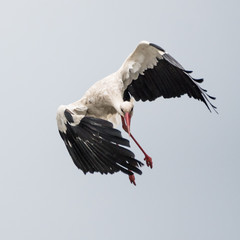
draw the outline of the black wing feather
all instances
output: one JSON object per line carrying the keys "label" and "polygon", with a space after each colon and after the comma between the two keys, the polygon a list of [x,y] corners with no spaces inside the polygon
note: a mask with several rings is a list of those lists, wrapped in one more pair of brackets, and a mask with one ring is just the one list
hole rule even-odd
{"label": "black wing feather", "polygon": [[[67,130],[64,132],[59,131],[62,138],[76,166],[82,170],[85,174],[88,172],[92,173],[97,172],[104,174],[110,173],[111,175],[115,172],[121,171],[129,175],[133,172],[140,174],[142,173],[138,167],[143,165],[140,161],[136,160],[133,152],[123,147],[124,146],[130,147],[129,141],[121,136],[121,132],[118,130],[113,128],[113,124],[108,121],[91,117],[84,117],[78,125],[74,126],[69,123],[66,123]],[[71,117],[67,114],[68,120]]]}
{"label": "black wing feather", "polygon": [[[125,91],[123,96],[128,96],[129,94],[134,97],[136,101],[142,100],[143,101],[152,101],[159,97],[168,98],[180,97],[185,94],[189,96],[199,100],[203,102],[208,108],[211,112],[211,106],[216,112],[216,108],[209,100],[209,98],[214,100],[216,98],[207,94],[198,84],[203,82],[203,79],[195,79],[190,76],[191,71],[184,69],[182,65],[175,60],[172,56],[167,53],[162,54],[163,59],[158,59],[157,65],[154,68],[145,70],[137,79],[132,81]],[[149,44],[152,46],[162,51],[164,51],[163,49],[154,44]]]}

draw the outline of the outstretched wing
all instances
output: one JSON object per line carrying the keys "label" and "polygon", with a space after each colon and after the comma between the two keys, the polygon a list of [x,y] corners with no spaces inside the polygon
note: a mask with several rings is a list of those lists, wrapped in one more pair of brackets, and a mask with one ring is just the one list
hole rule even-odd
{"label": "outstretched wing", "polygon": [[91,117],[83,117],[79,122],[75,122],[71,111],[65,109],[62,113],[58,111],[57,120],[61,114],[65,128],[59,127],[59,132],[76,166],[82,170],[86,175],[87,171],[91,173],[98,172],[105,174],[109,173],[112,174],[116,172],[121,171],[129,175],[133,172],[140,174],[142,173],[138,167],[143,165],[140,161],[136,160],[134,154],[129,150],[124,147],[130,147],[129,141],[123,138],[120,131],[113,128],[113,124],[108,121]]}
{"label": "outstretched wing", "polygon": [[208,95],[206,90],[200,87],[199,83],[203,82],[203,79],[195,79],[190,76],[191,71],[185,70],[173,57],[160,47],[152,43],[145,42],[141,42],[130,56],[126,60],[118,72],[123,81],[125,90],[124,95],[125,100],[129,100],[130,95],[134,97],[136,101],[140,100],[145,101],[147,100],[152,101],[159,97],[170,98],[179,97],[186,94],[205,103],[209,110],[214,109],[216,112],[216,107],[210,102],[209,98],[214,100],[215,98]]}

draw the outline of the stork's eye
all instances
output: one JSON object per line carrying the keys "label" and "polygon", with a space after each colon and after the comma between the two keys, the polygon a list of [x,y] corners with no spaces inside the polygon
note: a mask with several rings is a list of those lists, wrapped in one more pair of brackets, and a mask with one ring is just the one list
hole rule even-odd
{"label": "stork's eye", "polygon": [[131,112],[133,112],[133,108],[135,107],[132,107]]}
{"label": "stork's eye", "polygon": [[123,109],[121,108],[122,113],[124,113]]}

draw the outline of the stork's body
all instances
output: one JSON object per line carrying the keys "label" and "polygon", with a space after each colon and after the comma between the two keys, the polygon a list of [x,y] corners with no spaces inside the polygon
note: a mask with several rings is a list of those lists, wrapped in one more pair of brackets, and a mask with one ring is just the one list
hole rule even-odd
{"label": "stork's body", "polygon": [[123,96],[124,91],[122,81],[116,77],[116,74],[112,74],[107,77],[97,82],[86,92],[81,100],[81,102],[87,106],[88,107],[88,111],[87,115],[107,120],[111,119],[111,116],[116,116],[117,112],[117,110],[120,106],[123,101],[122,95]]}
{"label": "stork's body", "polygon": [[202,79],[194,79],[189,75],[190,71],[185,70],[181,65],[161,48],[156,45],[145,42],[141,42],[136,49],[126,60],[118,71],[95,83],[84,95],[80,100],[66,106],[62,105],[58,108],[57,117],[58,129],[75,164],[85,173],[90,172],[113,173],[120,170],[130,176],[130,181],[135,184],[133,172],[141,174],[139,167],[143,164],[135,158],[134,154],[122,146],[130,147],[128,140],[124,139],[119,131],[113,128],[113,124],[115,125],[119,123],[121,116],[123,129],[128,132],[132,138],[140,148],[144,154],[148,166],[152,167],[152,161],[139,144],[134,138],[130,132],[130,122],[133,112],[133,100],[152,101],[161,96],[165,98],[178,97],[186,93],[189,97],[193,97],[204,102],[208,108],[215,108],[208,99],[208,97],[215,99],[205,93],[207,92],[196,84],[202,82]]}

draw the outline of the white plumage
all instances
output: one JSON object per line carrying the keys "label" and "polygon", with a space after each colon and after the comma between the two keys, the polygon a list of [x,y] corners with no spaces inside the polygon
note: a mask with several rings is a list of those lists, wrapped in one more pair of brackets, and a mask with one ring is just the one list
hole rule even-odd
{"label": "white plumage", "polygon": [[125,147],[129,147],[129,141],[122,137],[120,132],[112,127],[119,123],[121,117],[124,130],[127,131],[143,152],[148,166],[152,167],[152,160],[143,150],[130,133],[130,122],[133,112],[133,98],[137,101],[152,101],[161,96],[165,98],[179,97],[184,94],[204,102],[208,108],[217,109],[210,102],[208,98],[215,99],[210,96],[198,84],[204,79],[193,79],[190,75],[191,72],[186,70],[173,58],[160,47],[154,44],[145,41],[140,43],[132,54],[130,54],[118,71],[95,83],[84,95],[81,99],[68,105],[61,105],[57,111],[57,123],[60,134],[74,162],[84,173],[91,172],[99,172],[103,174],[112,173],[121,171],[129,175],[131,182],[135,184],[133,172],[141,174],[139,167],[143,164],[136,159],[133,153]]}

